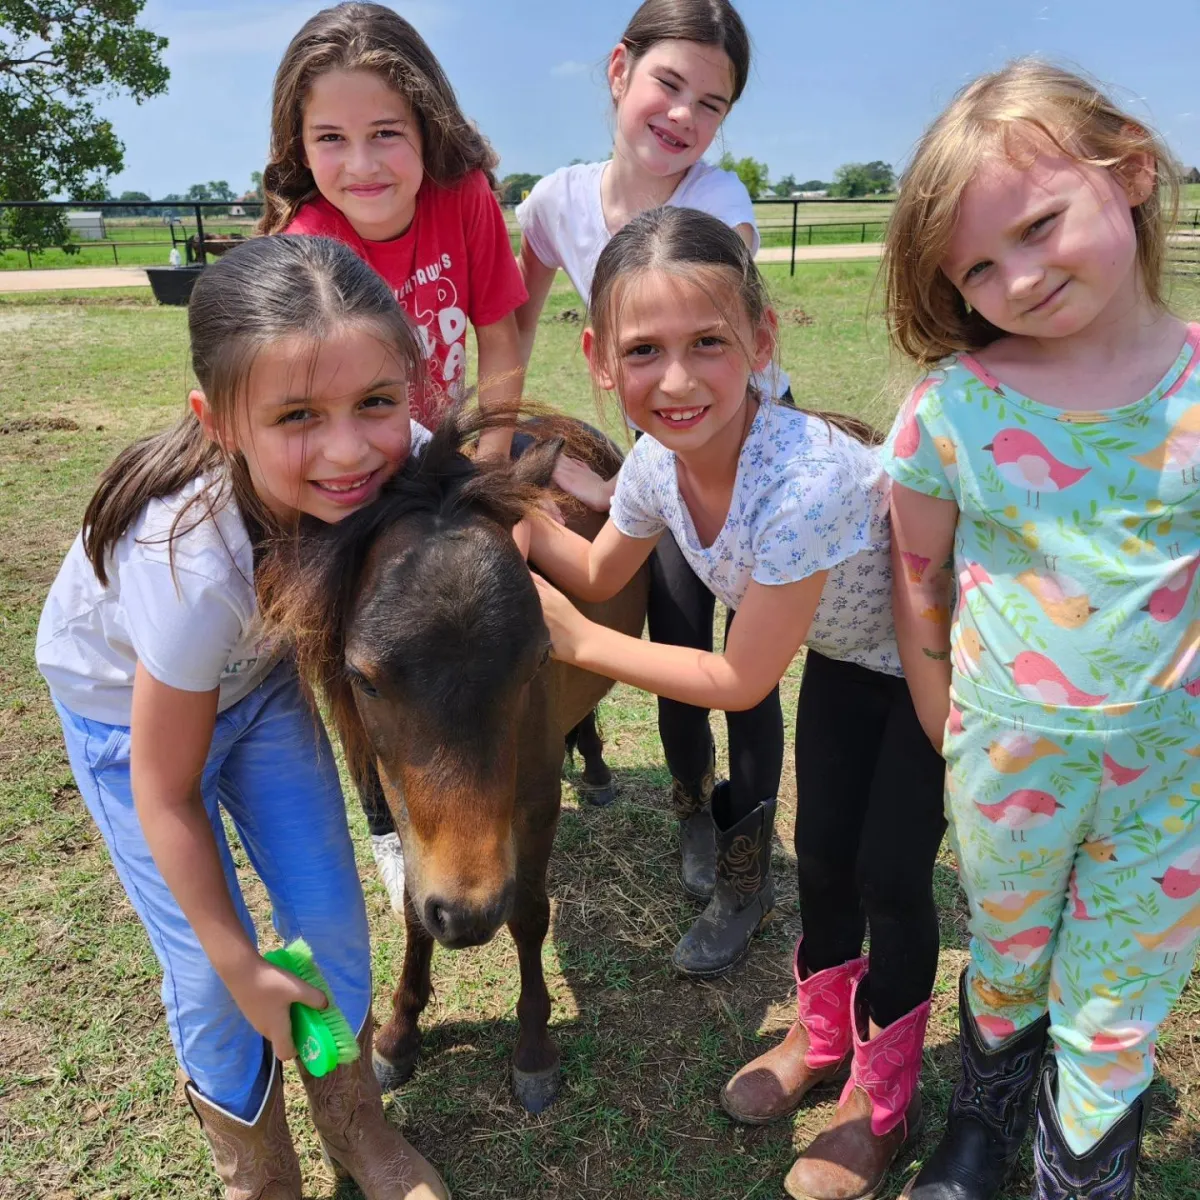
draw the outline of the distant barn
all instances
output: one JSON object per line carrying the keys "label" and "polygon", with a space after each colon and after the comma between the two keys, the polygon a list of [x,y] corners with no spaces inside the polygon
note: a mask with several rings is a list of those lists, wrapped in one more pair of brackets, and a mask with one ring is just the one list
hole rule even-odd
{"label": "distant barn", "polygon": [[106,235],[104,219],[101,211],[93,212],[70,212],[66,214],[68,230],[77,240],[104,240]]}

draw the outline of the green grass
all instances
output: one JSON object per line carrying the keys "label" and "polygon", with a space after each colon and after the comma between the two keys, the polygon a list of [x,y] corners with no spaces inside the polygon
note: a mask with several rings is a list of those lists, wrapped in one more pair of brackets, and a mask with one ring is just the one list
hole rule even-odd
{"label": "green grass", "polygon": [[[175,418],[188,388],[184,311],[141,302],[142,294],[0,297],[0,904],[0,1198],[200,1200],[218,1195],[204,1145],[175,1081],[152,954],[74,787],[48,697],[32,662],[33,637],[40,606],[100,470],[127,441]],[[795,1153],[831,1117],[838,1092],[825,1088],[788,1123],[758,1130],[733,1128],[716,1106],[718,1089],[731,1071],[772,1042],[790,1021],[788,955],[799,928],[791,847],[795,783],[784,774],[775,861],[779,914],[731,980],[706,985],[682,984],[668,970],[669,949],[697,911],[680,893],[653,705],[644,695],[618,687],[602,709],[619,795],[614,808],[597,811],[577,803],[569,775],[550,881],[554,919],[544,954],[565,1081],[559,1101],[540,1119],[526,1116],[509,1097],[505,1066],[515,1036],[516,956],[506,934],[481,950],[434,954],[435,999],[427,1012],[425,1056],[412,1082],[387,1104],[392,1118],[439,1165],[458,1198],[761,1200],[775,1195]],[[890,368],[880,320],[865,316],[875,268],[868,263],[767,269],[783,320],[783,359],[801,403],[849,409],[886,424],[901,382]],[[1141,1192],[1162,1200],[1195,1200],[1200,1188],[1195,1138],[1200,1115],[1200,992],[1190,989],[1164,1031]],[[929,1117],[926,1133],[889,1180],[893,1197],[912,1161],[933,1146],[956,1073],[954,980],[965,958],[964,916],[955,876],[944,861],[935,874],[943,947],[923,1079]],[[546,306],[530,378],[531,395],[593,420],[596,410],[578,345],[578,297],[560,285]],[[373,931],[378,1007],[383,1008],[399,971],[404,939],[375,877],[357,804],[350,805]],[[294,1072],[288,1071],[287,1102],[310,1197],[340,1196],[323,1167]],[[1181,312],[1200,315],[1200,283],[1182,281],[1174,297]],[[785,712],[794,713],[798,669],[783,681]],[[251,906],[267,927],[263,895],[246,875]],[[1004,1200],[1026,1196],[1028,1160]]]}

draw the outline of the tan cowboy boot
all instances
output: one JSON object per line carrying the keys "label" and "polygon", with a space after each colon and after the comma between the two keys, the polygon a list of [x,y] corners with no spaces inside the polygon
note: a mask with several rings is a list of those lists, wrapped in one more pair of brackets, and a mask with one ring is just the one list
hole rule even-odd
{"label": "tan cowboy boot", "polygon": [[268,1088],[258,1112],[252,1122],[240,1119],[204,1097],[190,1081],[185,1081],[185,1094],[210,1145],[217,1174],[225,1186],[225,1200],[302,1200],[300,1169],[285,1117],[281,1066],[274,1060]]}
{"label": "tan cowboy boot", "polygon": [[867,977],[855,983],[851,1006],[854,1049],[852,1069],[834,1117],[797,1160],[785,1180],[785,1191],[796,1200],[871,1200],[878,1195],[892,1161],[920,1127],[922,1108],[918,1082],[930,1002],[926,1001],[869,1038]]}
{"label": "tan cowboy boot", "polygon": [[450,1193],[436,1171],[384,1117],[381,1093],[372,1065],[373,1017],[369,1011],[358,1039],[361,1053],[357,1061],[341,1066],[320,1080],[300,1071],[325,1156],[336,1174],[353,1178],[366,1200],[450,1200]]}
{"label": "tan cowboy boot", "polygon": [[797,989],[797,1018],[781,1043],[744,1066],[727,1082],[720,1096],[721,1105],[734,1120],[751,1125],[767,1124],[792,1112],[812,1088],[846,1073],[852,1052],[851,1023],[851,993],[854,984],[866,970],[867,960],[863,957],[811,974],[804,963],[802,939],[796,943],[793,965]]}

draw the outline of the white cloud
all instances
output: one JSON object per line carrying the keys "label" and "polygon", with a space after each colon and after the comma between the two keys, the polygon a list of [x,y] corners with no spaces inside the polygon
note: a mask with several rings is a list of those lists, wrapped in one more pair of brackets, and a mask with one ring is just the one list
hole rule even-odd
{"label": "white cloud", "polygon": [[584,75],[592,69],[590,64],[576,60],[566,60],[557,64],[550,69],[551,76],[558,78],[564,78]]}

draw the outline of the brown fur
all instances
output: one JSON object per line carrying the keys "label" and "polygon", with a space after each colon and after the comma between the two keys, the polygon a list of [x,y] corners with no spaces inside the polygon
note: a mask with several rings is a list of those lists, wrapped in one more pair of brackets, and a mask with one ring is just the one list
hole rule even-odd
{"label": "brown fur", "polygon": [[[416,1021],[429,996],[429,961],[433,938],[454,949],[486,941],[507,922],[521,960],[520,1035],[514,1058],[514,1087],[529,1108],[544,1105],[559,1057],[546,1031],[550,1008],[539,956],[550,918],[545,880],[558,814],[565,737],[611,686],[612,681],[548,660],[549,641],[534,585],[510,535],[511,527],[538,503],[563,442],[611,475],[620,461],[615,450],[559,416],[524,425],[538,443],[514,464],[476,463],[461,453],[463,441],[494,421],[450,410],[431,445],[398,476],[375,504],[337,525],[310,529],[275,548],[257,574],[268,618],[294,640],[302,673],[325,698],[357,778],[376,768],[405,847],[407,955],[391,1018],[375,1042],[390,1082],[403,1079],[415,1063],[420,1037]],[[617,596],[588,610],[593,618],[636,637],[644,621],[646,584],[642,574]],[[571,523],[593,537],[603,520],[593,513]]]}

